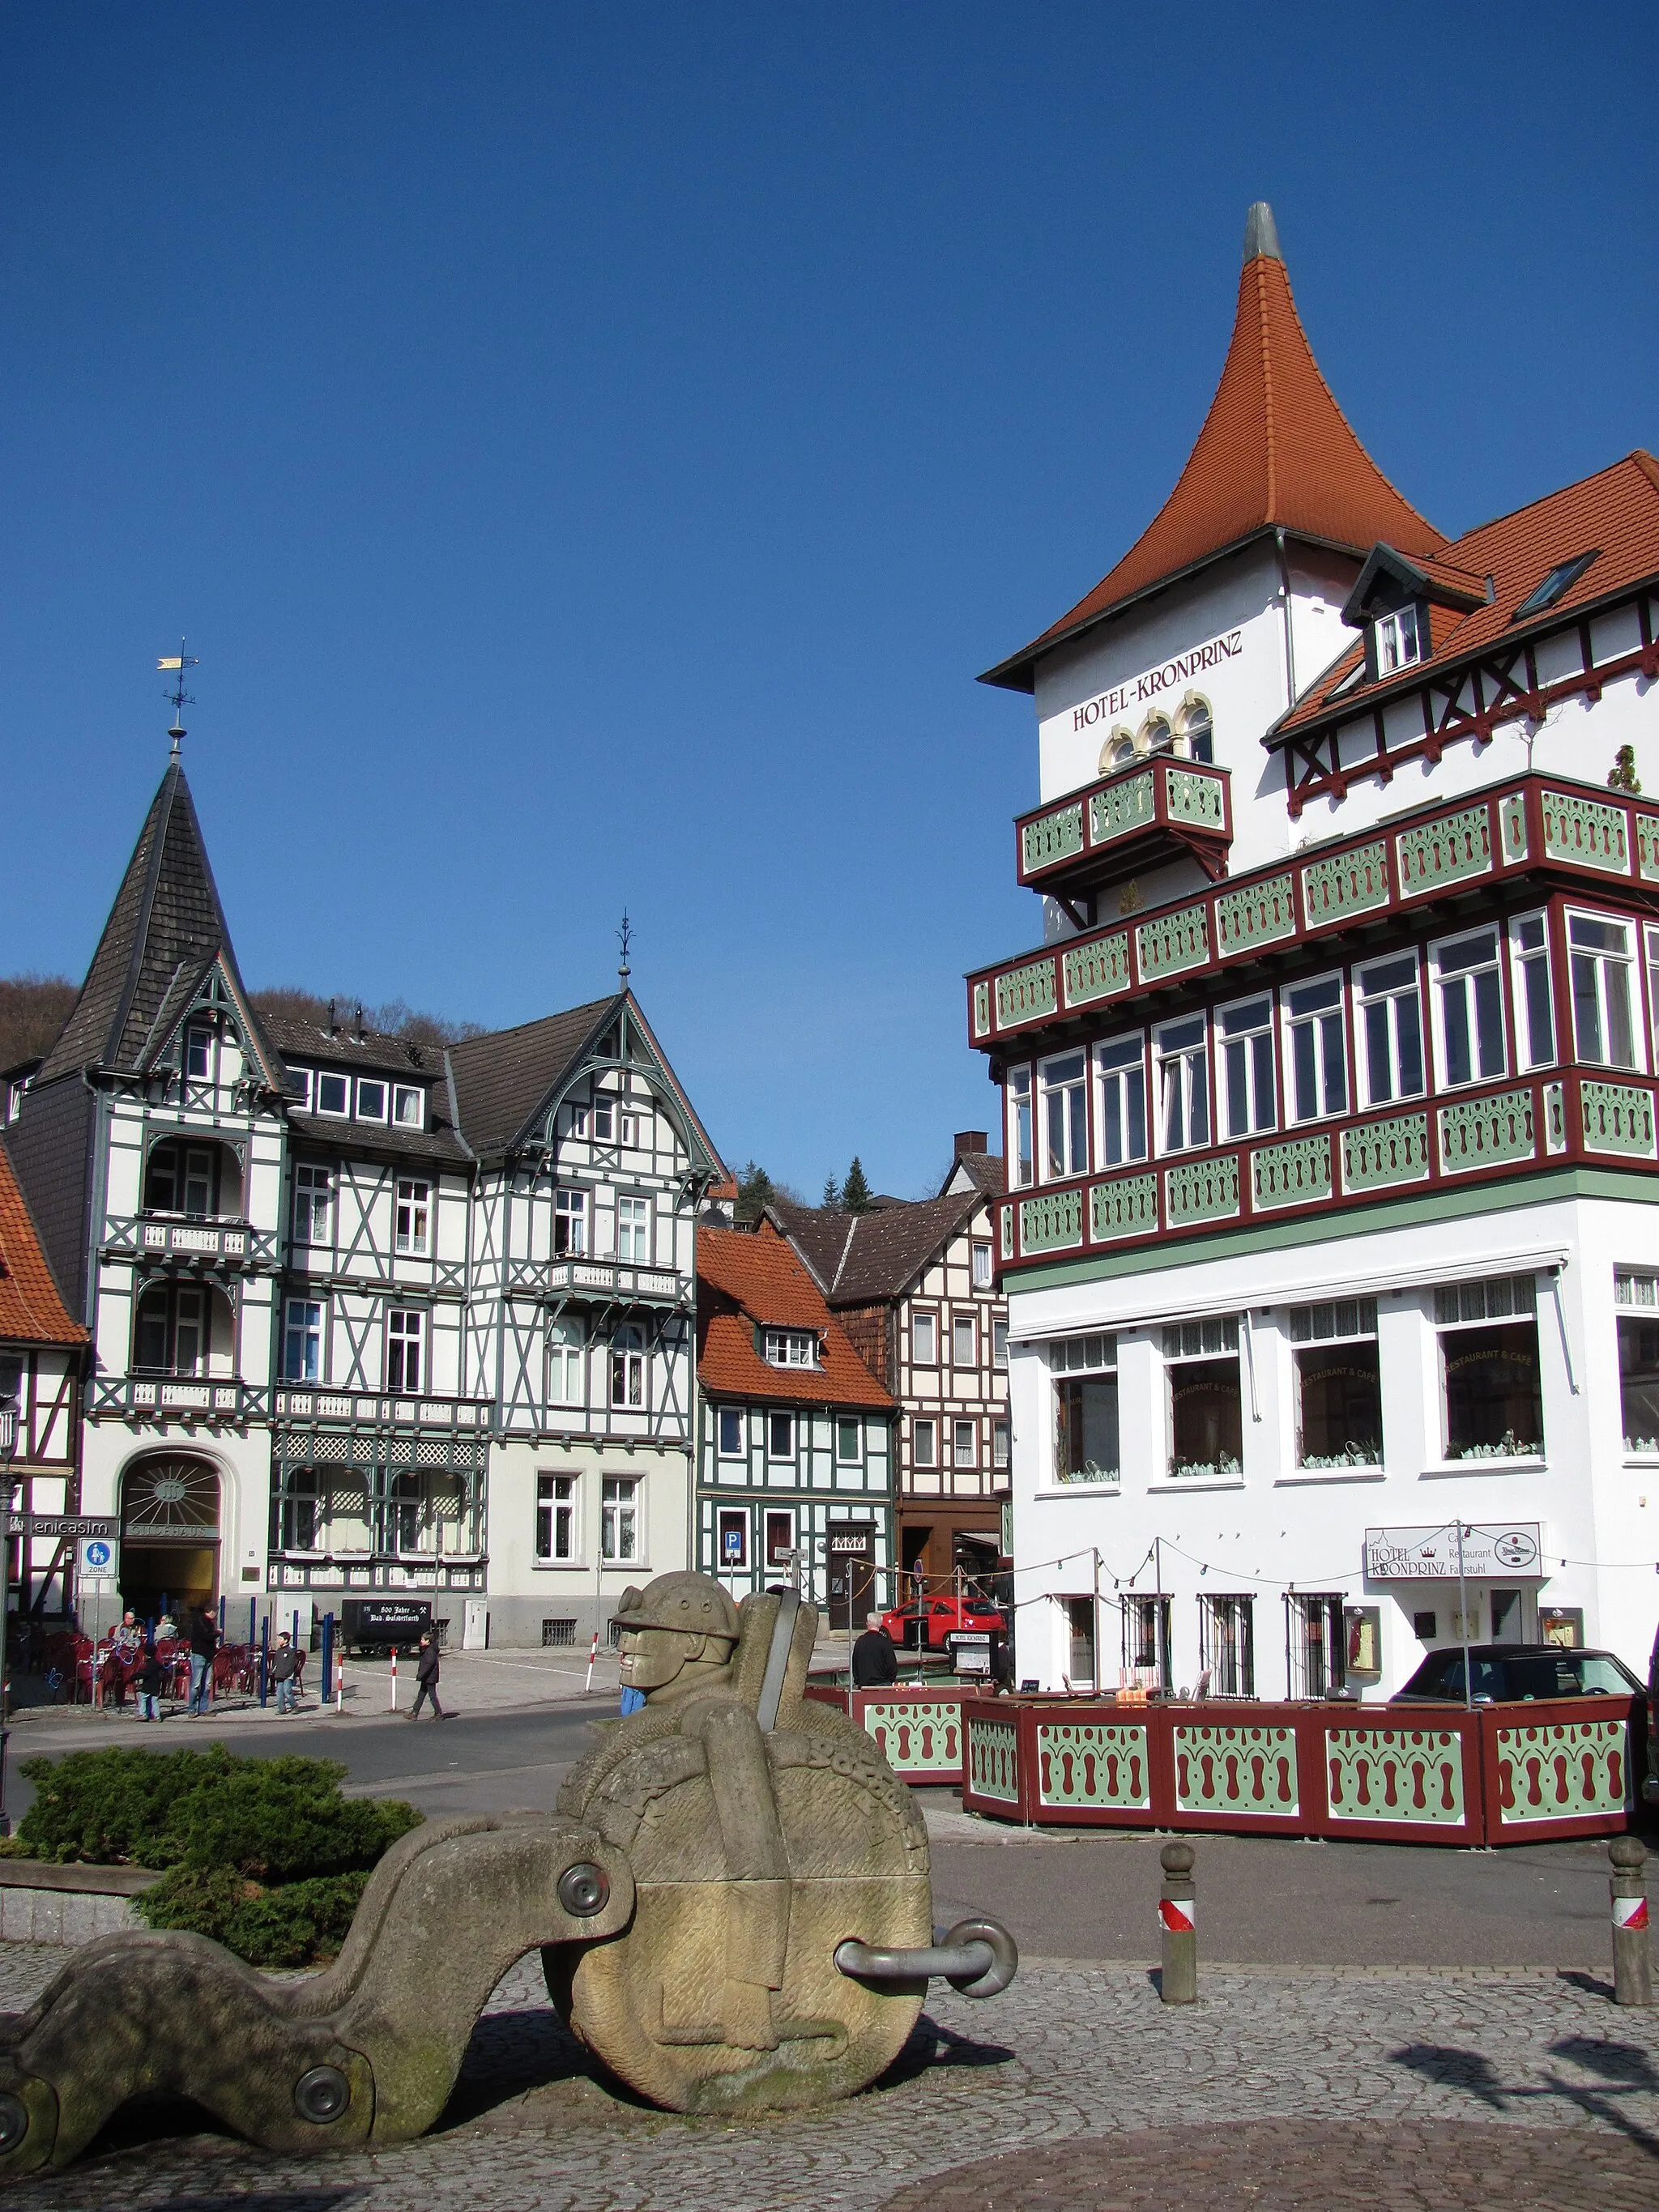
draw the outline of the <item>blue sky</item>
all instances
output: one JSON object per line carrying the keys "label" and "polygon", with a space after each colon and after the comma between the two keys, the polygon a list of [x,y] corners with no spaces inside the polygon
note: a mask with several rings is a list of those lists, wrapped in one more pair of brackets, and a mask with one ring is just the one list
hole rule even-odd
{"label": "blue sky", "polygon": [[0,969],[82,970],[166,754],[158,653],[199,653],[186,758],[245,975],[506,1024],[609,989],[623,905],[635,921],[635,985],[720,1146],[812,1192],[856,1150],[876,1187],[914,1195],[943,1173],[953,1128],[989,1122],[994,1095],[964,1041],[962,971],[1036,937],[1036,904],[1013,888],[1011,816],[1036,796],[1030,702],[971,681],[1081,596],[1138,533],[1174,482],[1220,371],[1248,202],[1270,198],[1312,344],[1352,422],[1406,495],[1453,531],[1658,440],[1651,8],[1466,9],[1404,6],[1347,30],[1328,8],[321,6],[93,8],[67,3],[0,11],[1,417],[9,527],[0,543],[7,890]]}

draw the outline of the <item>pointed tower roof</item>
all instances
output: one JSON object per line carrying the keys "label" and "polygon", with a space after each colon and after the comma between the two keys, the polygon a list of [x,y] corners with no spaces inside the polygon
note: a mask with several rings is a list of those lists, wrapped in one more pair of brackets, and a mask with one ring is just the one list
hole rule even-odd
{"label": "pointed tower roof", "polygon": [[37,1086],[75,1071],[104,1068],[137,1071],[149,1066],[217,961],[235,999],[247,1046],[274,1088],[282,1085],[281,1063],[261,1033],[246,999],[182,764],[173,759],[152,803],[74,1009],[34,1079]]}
{"label": "pointed tower roof", "polygon": [[1145,593],[1270,528],[1365,554],[1381,539],[1409,554],[1432,555],[1447,542],[1395,489],[1366,453],[1322,376],[1296,309],[1270,207],[1264,201],[1249,210],[1234,329],[1219,383],[1195,445],[1171,495],[1138,541],[1087,596],[1028,647],[981,676],[981,682],[1031,691],[1036,660],[1049,649]]}

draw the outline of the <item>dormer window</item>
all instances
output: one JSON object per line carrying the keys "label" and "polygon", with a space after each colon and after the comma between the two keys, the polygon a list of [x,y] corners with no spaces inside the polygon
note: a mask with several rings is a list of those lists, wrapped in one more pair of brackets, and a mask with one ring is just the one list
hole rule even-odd
{"label": "dormer window", "polygon": [[424,1092],[420,1087],[396,1085],[393,1090],[393,1119],[400,1126],[421,1128],[424,1124]]}
{"label": "dormer window", "polygon": [[356,1110],[358,1119],[384,1121],[386,1118],[386,1084],[380,1079],[359,1079],[356,1087]]}
{"label": "dormer window", "polygon": [[192,1025],[186,1030],[183,1051],[184,1072],[187,1078],[196,1080],[209,1080],[211,1075],[212,1032],[208,1028]]}
{"label": "dormer window", "polygon": [[814,1332],[768,1328],[764,1333],[764,1356],[768,1364],[779,1368],[811,1369],[817,1367],[817,1338]]}
{"label": "dormer window", "polygon": [[349,1110],[349,1079],[343,1074],[319,1072],[315,1079],[316,1111],[320,1115],[346,1116]]}
{"label": "dormer window", "polygon": [[1429,642],[1426,611],[1416,603],[1409,603],[1376,618],[1374,626],[1374,647],[1378,676],[1383,678],[1424,659],[1427,655]]}
{"label": "dormer window", "polygon": [[1561,599],[1598,556],[1597,552],[1593,550],[1553,567],[1516,607],[1510,621],[1520,622],[1545,611]]}

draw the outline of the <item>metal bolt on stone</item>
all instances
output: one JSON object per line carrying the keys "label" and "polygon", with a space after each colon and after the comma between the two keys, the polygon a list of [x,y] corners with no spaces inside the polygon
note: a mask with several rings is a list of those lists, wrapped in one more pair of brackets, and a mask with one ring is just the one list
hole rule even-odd
{"label": "metal bolt on stone", "polygon": [[1648,1908],[1643,1870],[1646,1852],[1643,1843],[1633,1835],[1615,1836],[1608,1848],[1613,1868],[1610,1887],[1615,2003],[1629,2006],[1652,2006],[1653,1996]]}
{"label": "metal bolt on stone", "polygon": [[1159,1856],[1164,1877],[1159,1910],[1162,1946],[1161,1996],[1165,2004],[1191,2003],[1197,2000],[1197,1958],[1195,1925],[1194,1853],[1189,1844],[1176,1843],[1164,1846]]}

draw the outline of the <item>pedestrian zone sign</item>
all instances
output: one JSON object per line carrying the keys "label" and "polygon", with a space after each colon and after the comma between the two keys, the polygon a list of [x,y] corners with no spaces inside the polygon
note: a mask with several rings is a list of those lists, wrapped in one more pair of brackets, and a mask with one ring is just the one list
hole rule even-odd
{"label": "pedestrian zone sign", "polygon": [[82,1539],[77,1547],[79,1575],[84,1583],[106,1583],[114,1574],[115,1547],[112,1540],[101,1537]]}

